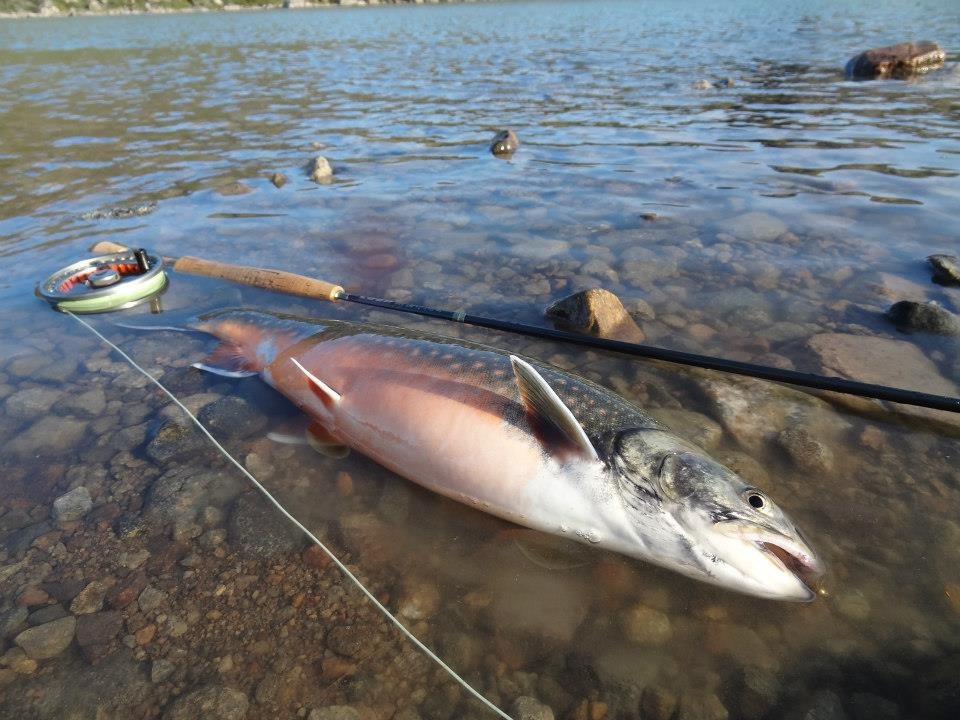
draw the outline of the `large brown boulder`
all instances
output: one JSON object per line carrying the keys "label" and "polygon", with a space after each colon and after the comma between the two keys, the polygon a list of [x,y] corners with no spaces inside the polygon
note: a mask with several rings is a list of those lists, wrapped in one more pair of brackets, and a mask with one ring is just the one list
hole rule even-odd
{"label": "large brown boulder", "polygon": [[546,309],[546,316],[558,326],[566,329],[612,339],[638,343],[645,341],[645,336],[616,295],[602,288],[594,288],[579,292],[555,302]]}
{"label": "large brown boulder", "polygon": [[899,43],[895,45],[867,50],[852,58],[846,65],[846,75],[852,79],[869,79],[892,78],[903,79],[939,66],[945,61],[945,51],[936,43],[927,41]]}

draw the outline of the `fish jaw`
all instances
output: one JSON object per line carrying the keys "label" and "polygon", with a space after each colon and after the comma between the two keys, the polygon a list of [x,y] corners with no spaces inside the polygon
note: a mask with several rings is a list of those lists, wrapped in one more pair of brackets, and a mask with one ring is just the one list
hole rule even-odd
{"label": "fish jaw", "polygon": [[723,560],[713,568],[721,584],[747,594],[772,599],[805,602],[812,601],[816,596],[820,580],[825,570],[824,564],[814,551],[799,535],[791,537],[770,528],[730,520],[704,525],[700,534],[700,542],[708,555]]}

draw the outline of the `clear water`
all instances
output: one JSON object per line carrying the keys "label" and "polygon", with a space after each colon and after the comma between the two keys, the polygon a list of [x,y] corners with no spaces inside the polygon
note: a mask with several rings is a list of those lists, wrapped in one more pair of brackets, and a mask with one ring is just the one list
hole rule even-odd
{"label": "clear water", "polygon": [[[544,306],[575,290],[599,285],[619,294],[653,344],[821,372],[809,338],[826,333],[885,338],[901,384],[958,394],[957,339],[896,333],[881,314],[896,299],[934,300],[960,312],[960,291],[930,283],[925,255],[957,250],[960,73],[953,53],[944,68],[910,82],[847,83],[841,67],[858,50],[914,37],[960,48],[960,8],[940,3],[821,2],[817,3],[537,3],[11,21],[0,23],[0,332],[2,608],[13,608],[24,590],[57,581],[134,583],[140,570],[167,598],[158,609],[121,606],[122,628],[100,643],[89,627],[65,650],[26,673],[8,649],[1,673],[6,717],[176,716],[176,698],[212,684],[234,687],[248,699],[248,716],[305,717],[311,709],[348,703],[372,718],[493,716],[461,692],[381,619],[333,568],[313,569],[246,493],[241,482],[203,478],[223,460],[200,444],[169,459],[147,451],[173,411],[85,330],[32,297],[33,284],[104,238],[161,252],[289,269],[338,281],[354,291],[544,324]],[[220,396],[245,399],[253,417],[217,435],[308,525],[335,547],[406,624],[490,699],[508,711],[518,696],[538,697],[560,718],[668,718],[674,701],[686,718],[875,717],[955,717],[960,646],[960,480],[957,424],[946,417],[813,397],[771,384],[755,384],[522,339],[299,301],[175,274],[162,304],[173,313],[242,305],[432,328],[540,357],[593,377],[691,432],[675,411],[686,408],[724,425],[709,438],[713,452],[767,489],[798,521],[829,564],[825,596],[804,606],[747,599],[596,549],[515,533],[508,524],[424,492],[355,455],[337,461],[263,439],[294,412],[254,380],[231,382],[200,376],[186,367],[210,348],[193,338],[135,334],[96,318],[97,326],[198,407]],[[53,499],[80,483],[92,490],[95,509],[79,527],[47,525]],[[805,465],[790,461],[776,435],[799,427],[833,458]],[[523,145],[509,162],[490,156],[488,142],[503,126],[515,128]],[[312,184],[303,167],[318,152],[330,158],[336,174],[330,185]],[[751,411],[731,415],[721,393],[745,394]],[[152,213],[116,218],[94,212],[153,204]],[[131,570],[119,554],[143,548],[151,558]],[[862,377],[891,371],[875,357],[863,357]],[[694,81],[727,79],[733,85],[698,91]],[[183,471],[186,485],[173,493],[169,473]],[[221,189],[239,181],[250,192],[226,195]],[[279,190],[266,177],[275,171],[290,180]]]}

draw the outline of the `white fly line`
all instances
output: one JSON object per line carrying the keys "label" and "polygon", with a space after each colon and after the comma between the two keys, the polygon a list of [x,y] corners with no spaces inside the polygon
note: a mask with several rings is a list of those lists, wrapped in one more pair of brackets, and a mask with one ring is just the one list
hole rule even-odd
{"label": "white fly line", "polygon": [[315,544],[320,548],[340,570],[394,626],[428,657],[435,662],[454,680],[484,705],[505,720],[514,720],[472,686],[402,624],[361,582],[335,554],[281,504],[239,461],[235,459],[186,406],[168,389],[120,348],[82,318],[67,310],[62,311],[72,317],[118,354],[137,371],[145,376],[179,407],[225,458],[241,472],[285,518],[300,530]]}

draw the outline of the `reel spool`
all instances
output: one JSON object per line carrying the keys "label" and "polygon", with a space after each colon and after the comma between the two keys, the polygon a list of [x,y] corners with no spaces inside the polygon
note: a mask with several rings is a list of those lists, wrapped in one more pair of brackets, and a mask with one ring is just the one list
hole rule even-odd
{"label": "reel spool", "polygon": [[156,298],[166,289],[167,280],[162,257],[150,254],[143,248],[124,252],[90,258],[70,265],[54,273],[36,287],[36,294],[46,300],[57,310],[79,313],[94,313],[125,309]]}

